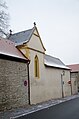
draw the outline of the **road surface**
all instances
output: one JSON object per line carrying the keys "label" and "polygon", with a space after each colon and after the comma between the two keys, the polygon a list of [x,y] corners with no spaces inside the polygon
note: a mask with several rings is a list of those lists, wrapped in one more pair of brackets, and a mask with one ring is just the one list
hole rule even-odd
{"label": "road surface", "polygon": [[79,97],[74,99],[73,99],[59,104],[48,108],[37,111],[23,116],[16,118],[19,119],[79,119]]}

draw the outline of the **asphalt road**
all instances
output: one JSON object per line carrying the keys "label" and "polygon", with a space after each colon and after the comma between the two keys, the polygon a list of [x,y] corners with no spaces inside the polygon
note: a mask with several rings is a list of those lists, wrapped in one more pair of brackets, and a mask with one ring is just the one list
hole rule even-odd
{"label": "asphalt road", "polygon": [[30,114],[28,114],[22,117],[16,118],[19,119],[79,119],[79,98],[74,98],[76,99],[73,99],[69,101],[64,102],[54,106],[50,107],[46,109],[41,110]]}

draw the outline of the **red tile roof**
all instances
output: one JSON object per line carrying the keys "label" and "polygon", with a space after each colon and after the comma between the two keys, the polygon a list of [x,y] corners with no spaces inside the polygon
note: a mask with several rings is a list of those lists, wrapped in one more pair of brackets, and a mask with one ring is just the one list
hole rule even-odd
{"label": "red tile roof", "polygon": [[79,64],[74,64],[70,65],[66,65],[71,69],[71,72],[79,72]]}
{"label": "red tile roof", "polygon": [[11,41],[0,37],[0,54],[1,54],[13,57],[25,60],[29,60],[28,59],[24,57],[20,51],[15,47],[15,43]]}

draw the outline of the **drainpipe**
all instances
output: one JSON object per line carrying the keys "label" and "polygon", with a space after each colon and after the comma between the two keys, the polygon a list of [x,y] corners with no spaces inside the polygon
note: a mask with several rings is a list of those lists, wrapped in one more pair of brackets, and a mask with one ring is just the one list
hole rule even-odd
{"label": "drainpipe", "polygon": [[71,71],[70,73],[70,77],[71,85],[70,83],[71,89],[71,96],[72,94],[72,84],[71,75]]}
{"label": "drainpipe", "polygon": [[30,104],[30,81],[29,70],[29,66],[30,62],[29,60],[27,64],[28,76],[28,94],[29,106]]}
{"label": "drainpipe", "polygon": [[63,82],[64,84],[63,79],[63,75],[61,73],[61,80],[62,92],[62,98],[64,98],[63,86]]}
{"label": "drainpipe", "polygon": [[64,92],[63,87],[64,83],[63,76],[65,75],[65,71],[63,70],[61,74],[61,80],[62,92],[62,98],[64,98]]}

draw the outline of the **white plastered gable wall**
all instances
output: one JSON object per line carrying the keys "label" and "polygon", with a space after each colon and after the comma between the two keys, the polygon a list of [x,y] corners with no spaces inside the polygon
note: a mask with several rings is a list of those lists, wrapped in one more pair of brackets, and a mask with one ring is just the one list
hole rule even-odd
{"label": "white plastered gable wall", "polygon": [[[40,37],[36,30],[34,32],[32,35],[31,39],[29,41],[27,44],[29,48],[32,48],[39,51],[44,53],[45,52],[43,47],[41,41],[40,41]],[[35,34],[37,34],[35,35]],[[36,36],[36,35],[38,35]]]}
{"label": "white plastered gable wall", "polygon": [[[40,40],[40,36],[39,38],[37,31],[35,29],[34,33],[31,38],[27,44],[29,48],[31,48],[29,52],[30,52],[30,63],[29,67],[30,77],[30,100],[31,104],[35,104],[46,100],[44,99],[43,94],[44,94],[43,90],[45,90],[44,86],[45,84],[44,80],[45,74],[44,69],[45,71],[44,60],[44,54],[43,53],[45,52],[41,42]],[[34,59],[37,54],[39,61],[39,78],[36,78],[34,74]],[[35,34],[37,35],[34,35]],[[33,49],[35,50],[32,50]]]}

